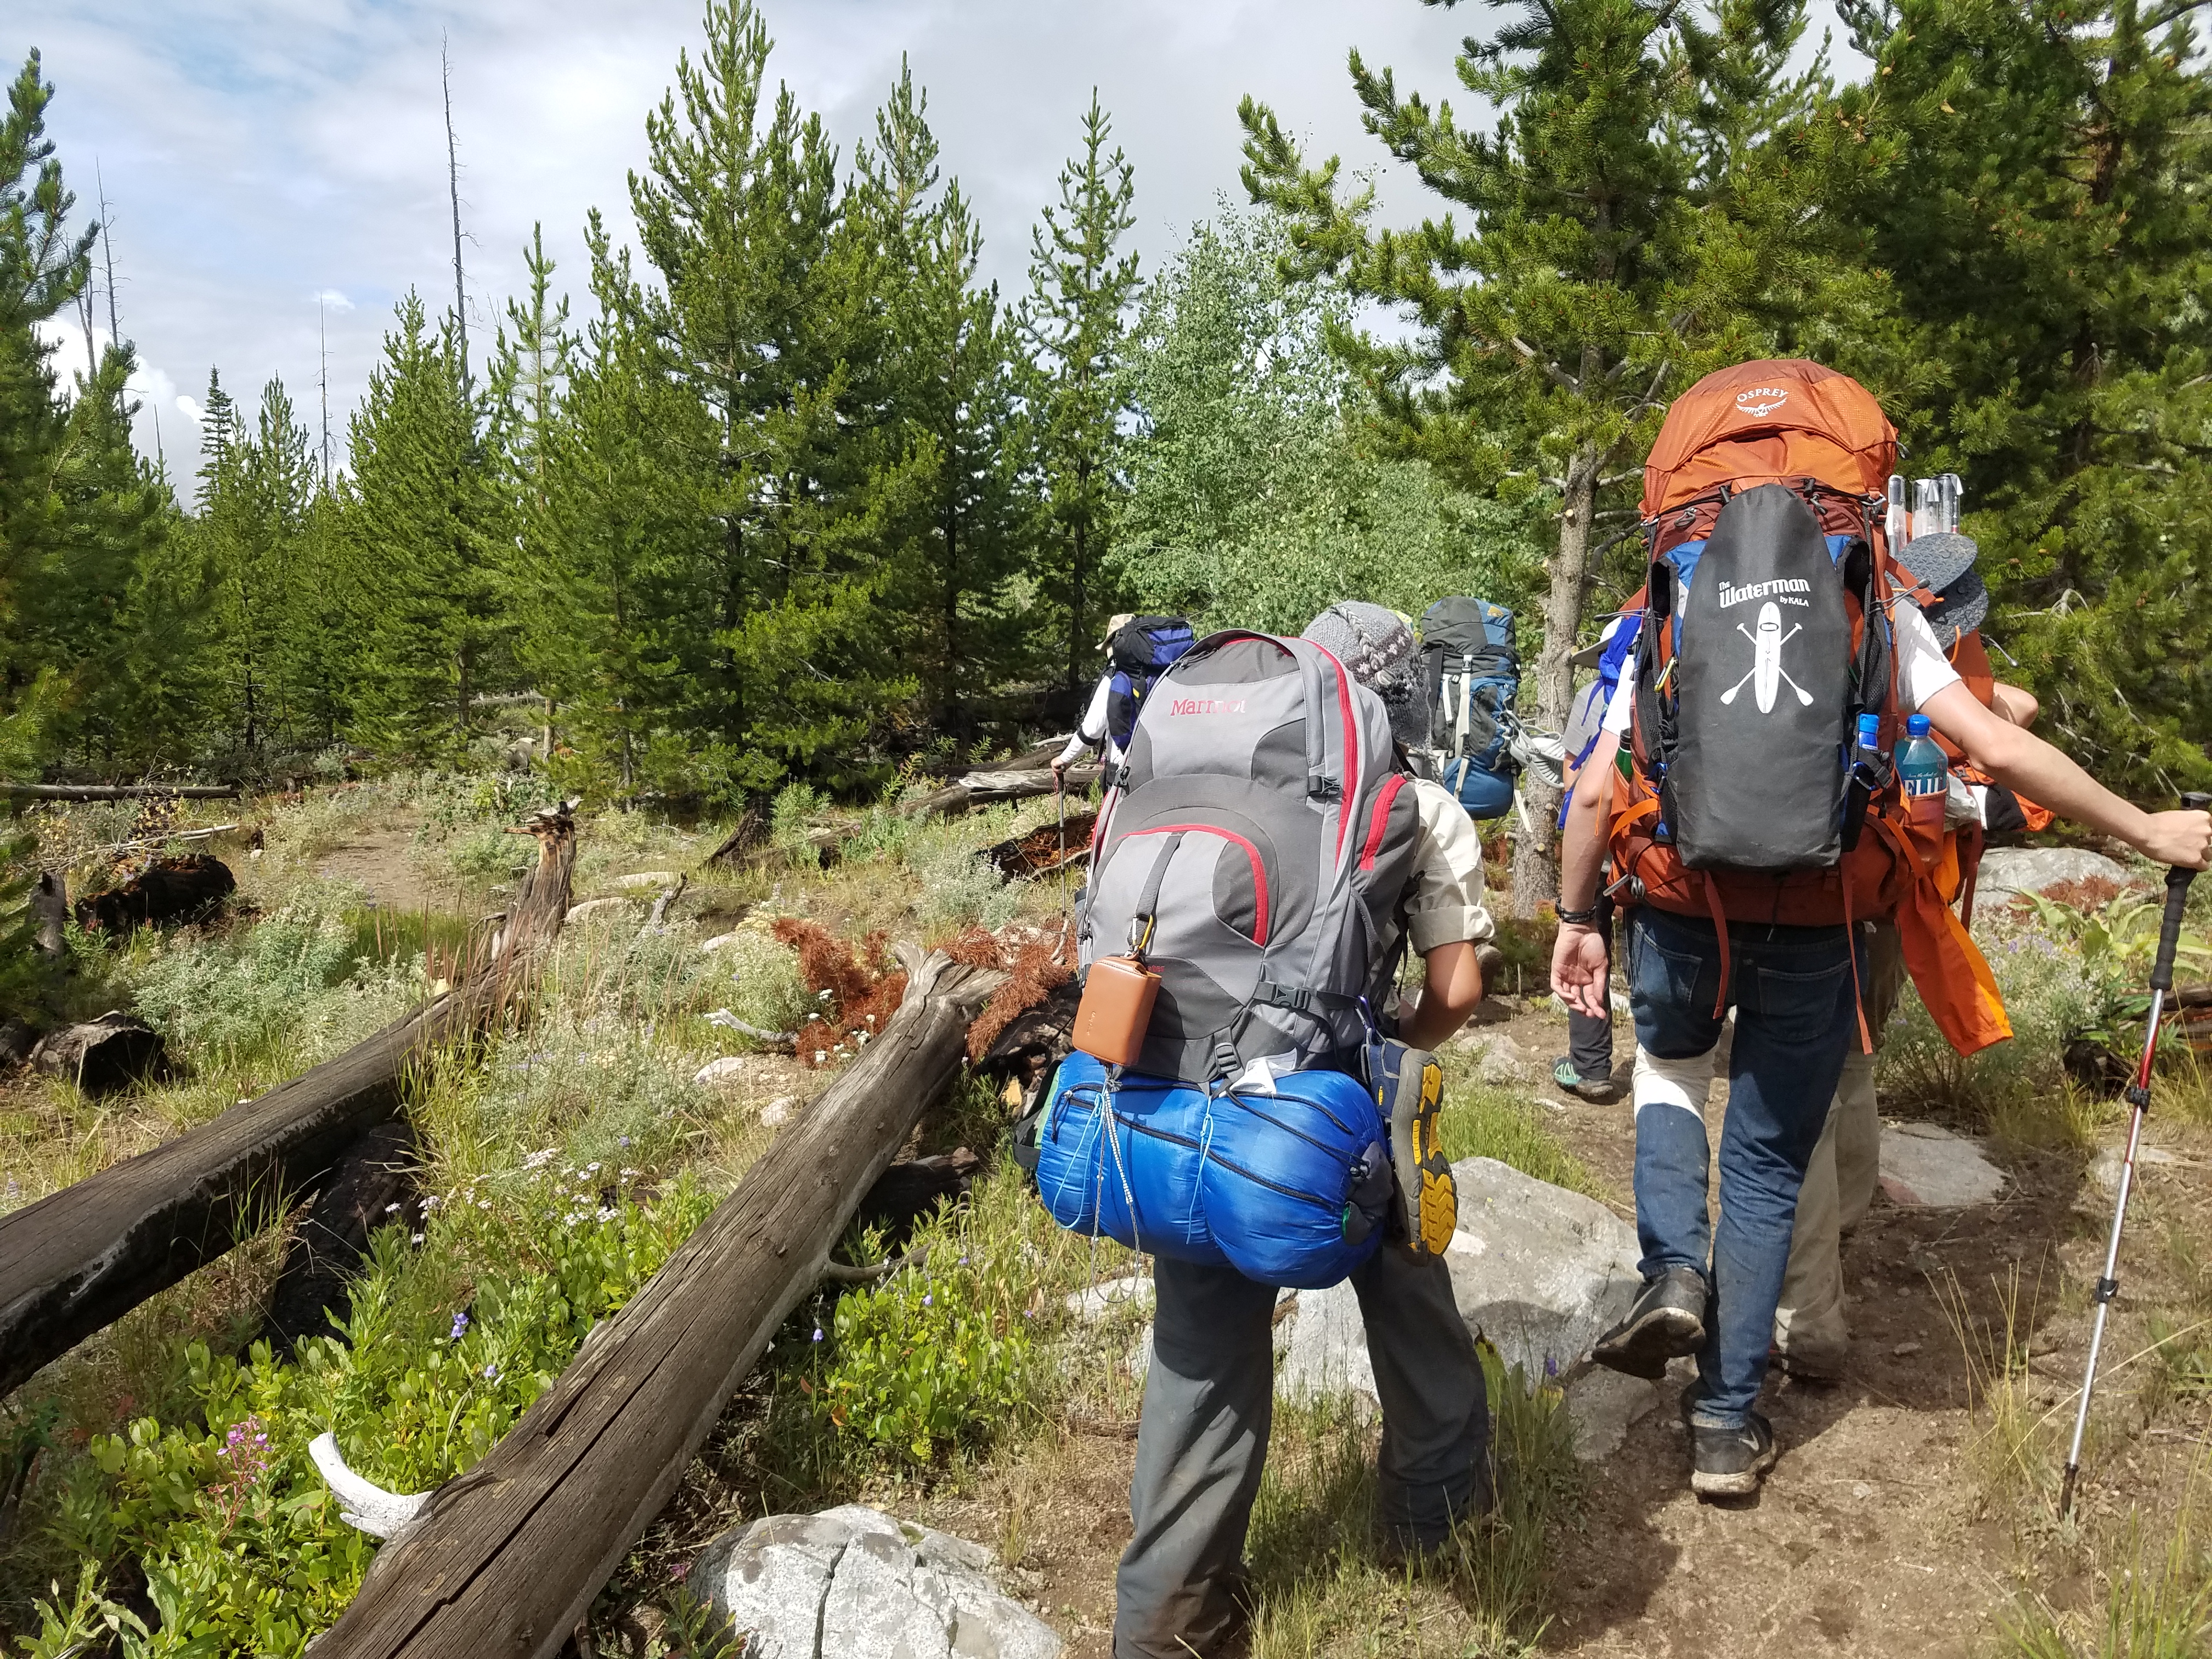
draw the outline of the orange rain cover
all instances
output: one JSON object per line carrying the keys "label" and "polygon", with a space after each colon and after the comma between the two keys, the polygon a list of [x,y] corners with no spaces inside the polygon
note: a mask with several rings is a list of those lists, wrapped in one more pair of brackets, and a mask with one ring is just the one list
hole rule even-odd
{"label": "orange rain cover", "polygon": [[1854,380],[1808,359],[1751,361],[1709,374],[1673,402],[1647,462],[1641,514],[1650,519],[1728,479],[1745,489],[1765,482],[1816,478],[1829,487],[1864,495],[1881,495],[1897,462],[1896,434],[1875,398]]}

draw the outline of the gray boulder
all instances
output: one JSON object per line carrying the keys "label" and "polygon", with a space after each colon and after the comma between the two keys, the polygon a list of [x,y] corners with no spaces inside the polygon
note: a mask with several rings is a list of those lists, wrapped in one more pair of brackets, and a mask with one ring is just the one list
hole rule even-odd
{"label": "gray boulder", "polygon": [[1954,1134],[1934,1124],[1917,1121],[1882,1124],[1879,1146],[1879,1177],[1881,1188],[1893,1202],[1905,1207],[1962,1207],[1996,1200],[2006,1183],[2006,1175],[1983,1158],[1980,1143]]}
{"label": "gray boulder", "polygon": [[[1540,1182],[1493,1159],[1474,1158],[1453,1165],[1459,1196],[1458,1230],[1446,1254],[1457,1305],[1468,1327],[1494,1344],[1509,1370],[1517,1365],[1529,1384],[1566,1372],[1587,1352],[1598,1335],[1624,1316],[1641,1284],[1634,1230],[1595,1200]],[[1328,1290],[1300,1292],[1277,1386],[1287,1394],[1374,1393],[1373,1373],[1355,1294],[1348,1282]]]}
{"label": "gray boulder", "polygon": [[855,1504],[814,1514],[773,1516],[726,1534],[708,1546],[692,1565],[687,1584],[750,1640],[750,1659],[1056,1659],[1064,1649],[1060,1637],[999,1586],[995,1559],[980,1546]]}
{"label": "gray boulder", "polygon": [[2061,884],[2100,878],[2125,887],[2137,879],[2132,871],[2110,858],[2081,848],[1993,848],[1984,854],[1975,884],[1978,898],[1996,902],[2023,892],[2040,893]]}

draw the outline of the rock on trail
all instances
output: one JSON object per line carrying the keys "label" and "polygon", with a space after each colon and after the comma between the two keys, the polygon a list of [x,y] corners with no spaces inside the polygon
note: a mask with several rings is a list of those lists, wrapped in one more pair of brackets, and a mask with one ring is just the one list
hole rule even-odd
{"label": "rock on trail", "polygon": [[848,1505],[811,1516],[775,1515],[726,1534],[708,1546],[690,1568],[687,1585],[750,1640],[744,1651],[759,1659],[1057,1659],[1064,1646],[1057,1633],[1003,1590],[995,1559],[980,1546],[857,1505]]}
{"label": "rock on trail", "polygon": [[[1624,1315],[1641,1283],[1634,1230],[1596,1200],[1535,1179],[1492,1158],[1472,1158],[1453,1165],[1459,1196],[1458,1230],[1446,1255],[1458,1307],[1468,1327],[1495,1345],[1509,1370],[1517,1366],[1530,1384],[1567,1372],[1589,1350],[1596,1337]],[[1373,1377],[1355,1293],[1347,1283],[1324,1291],[1302,1292],[1291,1319],[1287,1354],[1277,1382],[1285,1394],[1373,1392]]]}
{"label": "rock on trail", "polygon": [[1960,1207],[1993,1201],[2003,1189],[2007,1176],[1983,1157],[1979,1143],[1956,1135],[1930,1122],[1914,1121],[1883,1123],[1879,1150],[1881,1188],[1892,1202],[1905,1207]]}

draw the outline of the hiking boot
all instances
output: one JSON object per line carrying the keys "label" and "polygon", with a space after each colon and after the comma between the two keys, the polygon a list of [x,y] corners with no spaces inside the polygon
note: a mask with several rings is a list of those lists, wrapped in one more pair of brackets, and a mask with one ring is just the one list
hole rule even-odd
{"label": "hiking boot", "polygon": [[1600,1103],[1611,1103],[1619,1097],[1618,1086],[1608,1079],[1584,1079],[1578,1072],[1569,1057],[1560,1057],[1555,1060],[1552,1073],[1553,1081],[1563,1090],[1587,1101]]}
{"label": "hiking boot", "polygon": [[1443,1072],[1433,1053],[1392,1042],[1382,1045],[1378,1103],[1388,1116],[1392,1158],[1407,1242],[1417,1255],[1443,1255],[1456,1229],[1456,1191],[1450,1165],[1441,1147],[1437,1126],[1442,1103]]}
{"label": "hiking boot", "polygon": [[1696,1352],[1705,1341],[1705,1322],[1710,1293],[1705,1277],[1692,1267],[1675,1267],[1648,1281],[1625,1319],[1597,1340],[1591,1354],[1596,1363],[1629,1375],[1656,1380],[1663,1375],[1668,1360]]}
{"label": "hiking boot", "polygon": [[1791,1378],[1805,1382],[1828,1383],[1840,1381],[1844,1376],[1849,1350],[1847,1340],[1799,1334],[1791,1335],[1786,1345],[1778,1344],[1771,1348],[1769,1359]]}
{"label": "hiking boot", "polygon": [[1711,1427],[1697,1423],[1686,1391],[1682,1411],[1690,1437],[1692,1463],[1691,1486],[1700,1498],[1746,1497],[1756,1494],[1767,1471],[1773,1468],[1778,1455],[1771,1424],[1762,1414],[1750,1411],[1743,1425],[1732,1428]]}
{"label": "hiking boot", "polygon": [[1477,945],[1475,953],[1483,995],[1486,998],[1501,994],[1503,972],[1507,963],[1503,951],[1492,944],[1483,943]]}

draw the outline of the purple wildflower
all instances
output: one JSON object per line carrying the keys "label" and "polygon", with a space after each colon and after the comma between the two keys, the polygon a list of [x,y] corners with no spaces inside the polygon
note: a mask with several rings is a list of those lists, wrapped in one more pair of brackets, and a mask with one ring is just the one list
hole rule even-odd
{"label": "purple wildflower", "polygon": [[470,1316],[465,1310],[455,1314],[449,1334],[449,1340],[459,1341],[471,1324]]}

